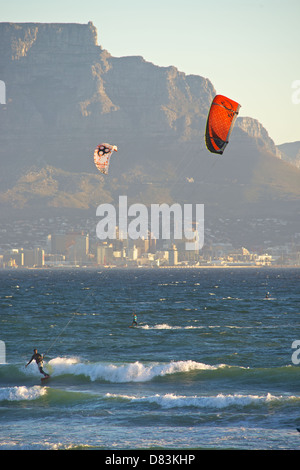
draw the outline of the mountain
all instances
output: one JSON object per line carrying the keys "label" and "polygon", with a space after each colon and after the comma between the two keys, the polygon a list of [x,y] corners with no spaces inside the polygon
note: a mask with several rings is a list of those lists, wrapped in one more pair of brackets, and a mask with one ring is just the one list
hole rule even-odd
{"label": "mountain", "polygon": [[280,151],[284,160],[294,165],[298,168],[300,168],[300,141],[295,141],[297,142],[291,142],[282,144],[277,147]]}
{"label": "mountain", "polygon": [[[140,57],[113,57],[98,44],[96,27],[90,22],[82,24],[0,23],[0,79],[6,84],[6,104],[0,105],[0,159],[1,163],[0,188],[0,210],[7,217],[34,216],[72,211],[93,214],[100,203],[118,201],[118,195],[128,195],[129,202],[142,202],[148,204],[157,202],[204,203],[211,220],[225,215],[229,217],[266,217],[271,216],[297,218],[300,193],[300,169],[284,160],[285,149],[276,147],[268,133],[258,121],[250,117],[239,117],[223,156],[212,155],[206,149],[204,141],[205,124],[211,101],[216,92],[209,79],[180,72],[175,66],[159,67]],[[103,177],[96,169],[93,162],[93,150],[100,141],[118,145],[118,153],[113,155],[108,177]]]}
{"label": "mountain", "polygon": [[[140,152],[135,142],[156,142],[158,151],[160,146],[168,144],[171,139],[188,139],[199,134],[199,126],[203,127],[208,108],[214,89],[209,81],[201,77],[187,76],[173,67],[162,68],[146,62],[142,57],[113,58],[96,43],[96,30],[92,24],[84,25],[11,24],[1,23],[0,28],[1,79],[7,83],[7,105],[1,111],[2,141],[5,147],[1,149],[9,159],[11,166],[25,169],[34,164],[49,164],[72,171],[94,170],[90,157],[96,144],[103,139],[115,140],[126,150],[123,160],[130,158],[130,164],[140,162]],[[16,152],[12,141],[22,146],[22,152]]]}

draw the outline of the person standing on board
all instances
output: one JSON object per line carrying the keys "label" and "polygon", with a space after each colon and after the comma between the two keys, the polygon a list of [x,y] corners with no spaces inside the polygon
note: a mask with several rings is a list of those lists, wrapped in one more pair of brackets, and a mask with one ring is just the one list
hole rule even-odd
{"label": "person standing on board", "polygon": [[132,326],[137,326],[137,315],[133,313],[133,317]]}
{"label": "person standing on board", "polygon": [[36,361],[38,368],[41,374],[43,374],[45,377],[49,377],[49,374],[45,373],[43,369],[43,355],[39,354],[37,350],[38,349],[33,349],[34,353],[31,358],[29,362],[27,363],[25,367],[26,367],[34,360]]}

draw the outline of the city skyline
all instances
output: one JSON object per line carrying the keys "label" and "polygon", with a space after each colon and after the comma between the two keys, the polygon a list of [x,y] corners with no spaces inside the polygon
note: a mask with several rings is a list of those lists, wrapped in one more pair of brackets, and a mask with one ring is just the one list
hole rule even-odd
{"label": "city skyline", "polygon": [[53,233],[48,235],[45,245],[29,249],[19,248],[8,249],[0,254],[0,268],[16,268],[31,267],[42,268],[83,267],[88,268],[100,266],[111,267],[191,267],[225,267],[293,266],[300,266],[300,243],[293,247],[275,247],[267,252],[261,254],[253,252],[242,246],[236,248],[230,243],[208,243],[202,249],[185,250],[185,239],[179,240],[171,239],[167,240],[157,239],[149,232],[148,238],[142,237],[136,240],[131,240],[127,237],[119,237],[119,227],[116,227],[118,237],[113,240],[102,241],[93,239],[90,243],[90,234],[84,231],[80,232]]}

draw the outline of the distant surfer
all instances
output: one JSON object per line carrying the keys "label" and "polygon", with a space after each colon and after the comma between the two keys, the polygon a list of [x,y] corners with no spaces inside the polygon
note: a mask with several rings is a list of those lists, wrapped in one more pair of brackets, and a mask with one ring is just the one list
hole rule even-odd
{"label": "distant surfer", "polygon": [[133,316],[132,325],[130,326],[134,327],[138,325],[137,322],[137,315],[133,313]]}
{"label": "distant surfer", "polygon": [[269,292],[267,292],[265,296],[266,299],[269,299]]}
{"label": "distant surfer", "polygon": [[44,375],[45,378],[49,377],[49,374],[45,373],[43,369],[43,355],[39,354],[37,350],[38,349],[33,349],[34,353],[31,358],[29,362],[27,363],[25,367],[27,367],[34,359],[36,362],[40,373]]}

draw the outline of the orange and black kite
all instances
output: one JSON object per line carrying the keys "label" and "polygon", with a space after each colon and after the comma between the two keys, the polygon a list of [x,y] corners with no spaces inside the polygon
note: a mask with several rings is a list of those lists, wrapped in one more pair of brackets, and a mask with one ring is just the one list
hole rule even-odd
{"label": "orange and black kite", "polygon": [[212,102],[208,116],[206,126],[205,139],[207,148],[211,153],[223,154],[226,146],[228,144],[230,135],[236,119],[240,108],[240,104],[222,95],[216,95]]}

